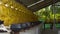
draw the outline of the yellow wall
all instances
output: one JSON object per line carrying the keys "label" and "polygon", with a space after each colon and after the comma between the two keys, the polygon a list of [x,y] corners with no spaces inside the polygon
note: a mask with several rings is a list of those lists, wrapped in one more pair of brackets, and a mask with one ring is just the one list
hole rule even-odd
{"label": "yellow wall", "polygon": [[[18,23],[30,22],[37,21],[37,19],[36,15],[34,15],[32,11],[28,10],[27,8],[22,5],[18,3],[13,0],[3,0],[1,1],[0,2],[1,3],[2,1],[2,4],[0,4],[0,15],[0,20],[3,20],[4,21],[4,25],[16,24],[15,23],[17,24]],[[5,6],[7,3],[8,7]],[[14,8],[11,8],[12,5]],[[17,10],[14,9],[17,8]]]}

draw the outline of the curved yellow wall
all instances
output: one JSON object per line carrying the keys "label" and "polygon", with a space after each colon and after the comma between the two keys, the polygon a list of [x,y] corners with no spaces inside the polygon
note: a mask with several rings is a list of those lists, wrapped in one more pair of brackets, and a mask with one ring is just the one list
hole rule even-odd
{"label": "curved yellow wall", "polygon": [[14,1],[16,0],[4,0],[0,1],[0,20],[3,20],[4,21],[4,25],[16,24],[15,23],[17,24],[18,23],[30,22],[37,21],[37,19],[36,15],[34,15],[32,11],[29,10],[22,5],[16,2]]}

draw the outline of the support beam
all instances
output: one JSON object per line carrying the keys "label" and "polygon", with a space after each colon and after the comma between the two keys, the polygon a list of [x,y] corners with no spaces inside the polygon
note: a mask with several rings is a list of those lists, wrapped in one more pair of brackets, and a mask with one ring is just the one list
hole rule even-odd
{"label": "support beam", "polygon": [[[22,0],[19,0],[19,2],[20,2],[28,8],[29,9],[33,11],[36,11],[47,6],[51,5],[55,3],[59,1],[60,0],[42,0],[44,1],[40,0],[24,0],[26,1]],[[27,6],[31,5],[33,5],[31,7],[27,7]],[[40,3],[40,1],[41,1],[41,2]],[[36,5],[36,3],[37,3],[37,4]],[[54,2],[54,3],[53,3],[53,2]]]}

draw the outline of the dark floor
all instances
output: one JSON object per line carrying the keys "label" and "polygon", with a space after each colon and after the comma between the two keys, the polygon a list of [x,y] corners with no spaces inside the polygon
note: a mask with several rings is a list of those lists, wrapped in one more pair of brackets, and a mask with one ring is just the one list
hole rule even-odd
{"label": "dark floor", "polygon": [[58,31],[48,30],[44,30],[40,33],[43,34],[58,34]]}

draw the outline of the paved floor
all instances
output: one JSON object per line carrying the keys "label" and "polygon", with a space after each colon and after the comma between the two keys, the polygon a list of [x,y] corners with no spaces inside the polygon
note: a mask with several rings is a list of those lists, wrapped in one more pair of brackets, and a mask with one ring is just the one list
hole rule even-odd
{"label": "paved floor", "polygon": [[58,31],[49,30],[45,30],[40,33],[42,34],[58,34]]}
{"label": "paved floor", "polygon": [[0,33],[1,34],[11,34],[9,33]]}
{"label": "paved floor", "polygon": [[[42,34],[60,34],[60,32],[60,31],[56,31],[50,30],[44,30],[40,33]],[[31,29],[28,33],[24,32],[25,33],[21,32],[21,34],[27,34],[31,31],[32,33]],[[11,34],[9,33],[0,33],[1,34]],[[31,32],[30,34],[32,34]],[[59,33],[58,33],[58,32],[59,32]]]}

